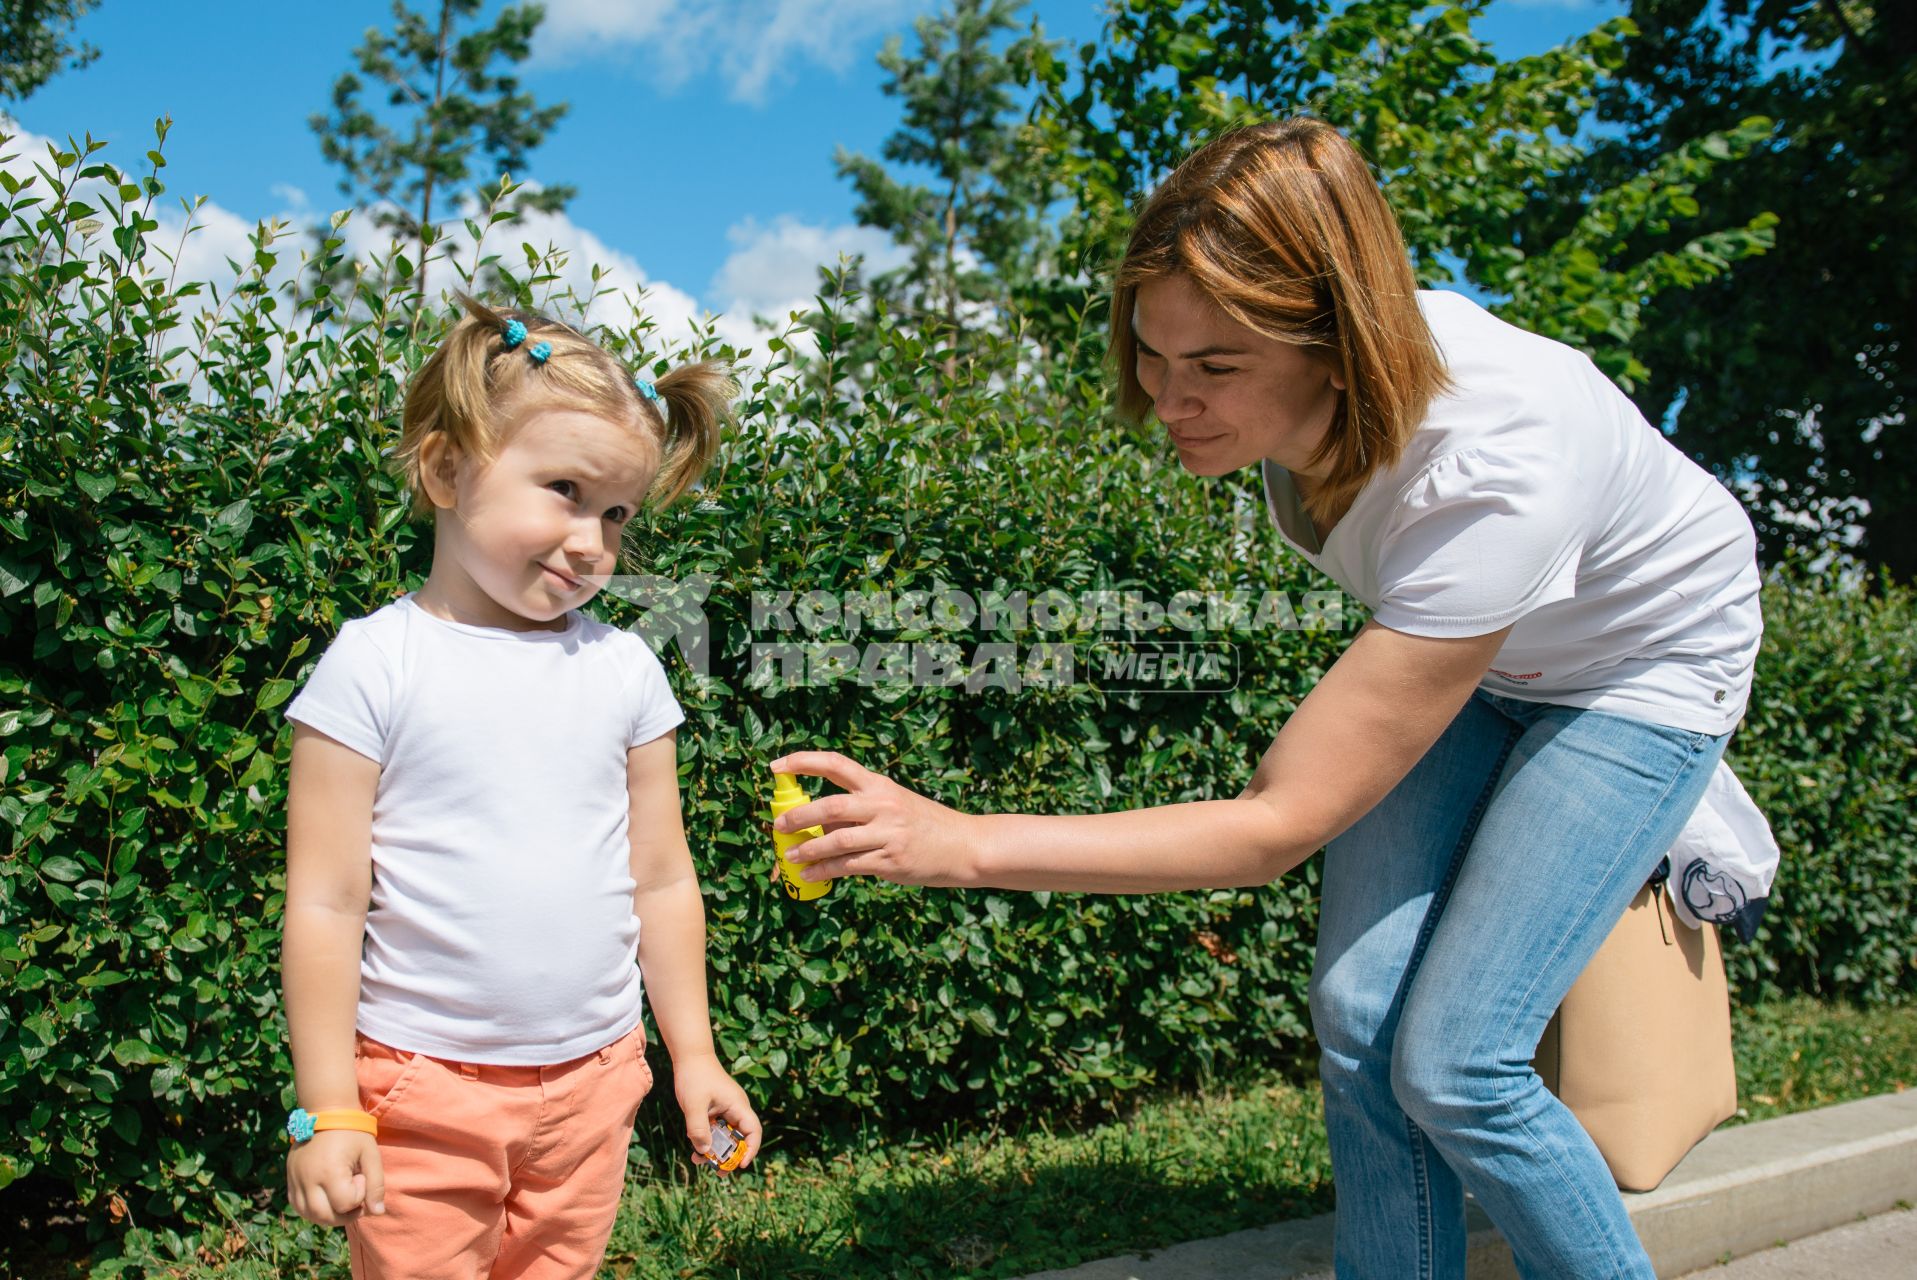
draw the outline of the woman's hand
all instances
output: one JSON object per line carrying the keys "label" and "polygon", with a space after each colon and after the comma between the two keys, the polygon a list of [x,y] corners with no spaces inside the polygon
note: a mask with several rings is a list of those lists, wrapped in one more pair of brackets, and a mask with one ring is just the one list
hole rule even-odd
{"label": "woman's hand", "polygon": [[287,1168],[289,1198],[295,1211],[308,1221],[325,1226],[339,1226],[360,1216],[361,1212],[385,1213],[382,1161],[374,1136],[354,1130],[326,1130],[299,1144],[289,1152]]}
{"label": "woman's hand", "polygon": [[746,1153],[739,1167],[749,1166],[761,1148],[762,1126],[744,1091],[729,1075],[714,1056],[701,1054],[673,1062],[675,1093],[685,1118],[687,1137],[695,1151],[694,1163],[712,1163],[710,1131],[715,1120],[724,1119],[743,1135]]}
{"label": "woman's hand", "polygon": [[778,817],[774,829],[786,833],[821,825],[827,833],[794,847],[787,857],[806,867],[805,879],[819,881],[850,875],[869,875],[900,884],[962,888],[974,884],[975,820],[875,773],[836,752],[795,752],[772,762],[772,772],[823,777],[842,787],[844,794],[822,797]]}

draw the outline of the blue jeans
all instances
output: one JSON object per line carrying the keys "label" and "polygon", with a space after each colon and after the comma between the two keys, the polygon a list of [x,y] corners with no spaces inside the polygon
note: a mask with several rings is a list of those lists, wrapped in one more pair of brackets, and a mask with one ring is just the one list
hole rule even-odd
{"label": "blue jeans", "polygon": [[1327,848],[1310,1006],[1317,1037],[1337,1198],[1335,1253],[1340,1280],[1403,1280],[1465,1275],[1464,1192],[1469,1189],[1510,1244],[1525,1277],[1653,1277],[1603,1158],[1570,1111],[1550,1093],[1529,1064],[1557,1006],[1690,818],[1727,738],[1559,705],[1523,702],[1479,692],[1393,792]]}

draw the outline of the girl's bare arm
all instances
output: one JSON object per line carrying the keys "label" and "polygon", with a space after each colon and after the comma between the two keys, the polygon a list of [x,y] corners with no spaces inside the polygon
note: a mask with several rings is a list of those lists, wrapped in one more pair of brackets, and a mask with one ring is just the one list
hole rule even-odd
{"label": "girl's bare arm", "polygon": [[309,1110],[359,1108],[353,1051],[363,936],[371,883],[371,820],[380,764],[305,725],[295,723],[289,782],[286,885],[282,949],[282,981],[299,1104]]}
{"label": "girl's bare arm", "polygon": [[701,1156],[710,1155],[710,1122],[722,1116],[745,1136],[749,1164],[761,1146],[762,1126],[742,1088],[730,1077],[719,1060],[710,1025],[707,982],[705,922],[701,892],[682,823],[675,734],[669,734],[628,751],[630,866],[635,885],[634,909],[641,922],[639,955],[648,1002],[672,1060],[676,1093],[685,1118],[688,1141]]}

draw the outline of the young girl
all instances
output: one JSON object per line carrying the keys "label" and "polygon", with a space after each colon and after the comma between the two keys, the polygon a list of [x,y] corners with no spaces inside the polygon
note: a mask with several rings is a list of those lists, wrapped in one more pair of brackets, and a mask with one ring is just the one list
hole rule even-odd
{"label": "young girl", "polygon": [[733,384],[708,361],[646,381],[567,325],[462,299],[466,310],[409,387],[398,455],[416,514],[434,513],[436,550],[424,586],[343,627],[286,713],[293,722],[283,972],[299,1108],[289,1120],[288,1186],[293,1208],[312,1222],[346,1226],[357,1280],[591,1277],[616,1217],[635,1112],[651,1083],[641,1022],[641,975],[668,1050],[695,1160],[711,1154],[710,1125],[721,1117],[743,1133],[748,1163],[760,1143],[760,1122],[716,1055],[708,1017],[701,896],[680,819],[674,728],[684,718],[646,641],[579,613],[614,570],[622,528],[647,497],[670,503],[710,464]]}

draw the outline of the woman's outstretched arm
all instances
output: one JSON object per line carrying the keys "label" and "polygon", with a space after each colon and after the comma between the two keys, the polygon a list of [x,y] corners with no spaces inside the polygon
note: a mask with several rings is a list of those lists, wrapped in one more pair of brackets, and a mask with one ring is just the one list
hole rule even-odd
{"label": "woman's outstretched arm", "polygon": [[1263,884],[1291,869],[1362,816],[1400,780],[1446,729],[1488,668],[1508,629],[1466,638],[1427,638],[1393,631],[1373,623],[1366,626],[1277,734],[1240,797],[1086,815],[964,814],[924,797],[833,752],[796,752],[773,762],[773,771],[827,777],[845,790],[785,814],[776,824],[782,832],[823,824],[827,833],[794,849],[793,860],[812,864],[811,879],[866,874],[904,884],[1129,893]]}

